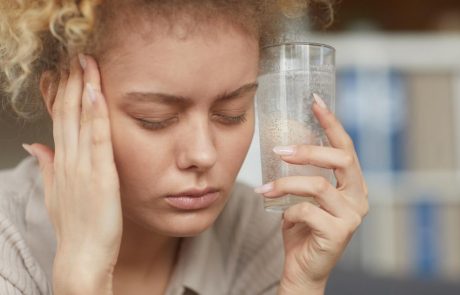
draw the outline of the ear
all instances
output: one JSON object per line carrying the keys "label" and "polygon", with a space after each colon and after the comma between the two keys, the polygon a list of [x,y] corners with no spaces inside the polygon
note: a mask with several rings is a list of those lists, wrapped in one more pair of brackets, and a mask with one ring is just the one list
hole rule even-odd
{"label": "ear", "polygon": [[46,71],[44,72],[43,72],[40,78],[40,84],[39,82],[40,91],[44,100],[47,110],[50,115],[51,119],[52,117],[52,110],[55,98],[57,91],[57,86],[56,75],[51,71]]}

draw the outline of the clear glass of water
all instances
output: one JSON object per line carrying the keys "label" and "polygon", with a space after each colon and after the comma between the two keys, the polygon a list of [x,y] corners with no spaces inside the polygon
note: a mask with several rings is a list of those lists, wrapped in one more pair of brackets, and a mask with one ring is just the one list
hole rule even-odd
{"label": "clear glass of water", "polygon": [[[256,96],[256,105],[258,118],[263,182],[267,183],[286,176],[323,176],[332,183],[334,179],[332,170],[306,165],[295,165],[286,163],[272,151],[275,146],[308,145],[328,146],[329,142],[313,113],[311,108],[314,101],[313,94],[317,94],[323,99],[330,110],[334,112],[335,108],[335,48],[324,44],[300,42],[291,42],[264,47],[262,51],[261,68],[258,80],[259,86]],[[279,212],[299,202],[308,201],[315,203],[313,197],[303,196],[287,195],[280,198],[272,199],[265,198],[265,210]]]}

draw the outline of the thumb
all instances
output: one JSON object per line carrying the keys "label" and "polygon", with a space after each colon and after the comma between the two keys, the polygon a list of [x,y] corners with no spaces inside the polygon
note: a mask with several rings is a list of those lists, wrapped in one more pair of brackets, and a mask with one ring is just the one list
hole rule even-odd
{"label": "thumb", "polygon": [[43,178],[45,189],[51,188],[53,182],[54,174],[54,151],[48,147],[44,145],[35,143],[31,145],[23,144],[23,147],[28,153],[37,158]]}

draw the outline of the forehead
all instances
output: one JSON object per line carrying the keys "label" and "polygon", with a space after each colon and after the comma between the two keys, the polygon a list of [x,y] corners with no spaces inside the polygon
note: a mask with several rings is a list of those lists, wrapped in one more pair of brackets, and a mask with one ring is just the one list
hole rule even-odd
{"label": "forehead", "polygon": [[119,89],[145,91],[152,90],[168,92],[175,90],[174,94],[188,96],[194,93],[198,95],[213,95],[226,89],[233,90],[247,83],[254,82],[258,73],[259,52],[258,41],[241,31],[227,27],[213,27],[209,24],[209,29],[203,28],[199,32],[180,37],[180,31],[176,34],[165,34],[152,29],[150,37],[143,34],[121,32],[116,46],[110,48],[106,54],[110,57],[101,65],[101,71],[103,82]]}

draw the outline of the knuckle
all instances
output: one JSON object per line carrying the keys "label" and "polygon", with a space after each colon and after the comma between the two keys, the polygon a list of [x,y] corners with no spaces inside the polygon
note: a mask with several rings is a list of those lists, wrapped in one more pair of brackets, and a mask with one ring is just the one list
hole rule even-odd
{"label": "knuckle", "polygon": [[286,185],[285,185],[287,180],[285,178],[281,178],[273,181],[273,191],[279,192],[280,193],[284,193],[285,189],[284,189]]}
{"label": "knuckle", "polygon": [[97,128],[92,136],[92,144],[98,146],[98,145],[102,145],[106,143],[110,140],[110,136],[105,132],[103,132],[100,130],[99,129],[96,133]]}
{"label": "knuckle", "polygon": [[107,142],[108,140],[107,136],[103,134],[99,133],[97,134],[93,134],[92,140],[92,144],[96,146],[102,145],[103,144]]}
{"label": "knuckle", "polygon": [[354,165],[355,161],[355,157],[352,155],[348,153],[344,155],[344,157],[343,161],[344,167],[350,167]]}
{"label": "knuckle", "polygon": [[305,145],[300,145],[299,147],[298,145],[299,154],[301,158],[303,163],[305,164],[309,164],[309,160],[312,156],[312,150],[311,146]]}
{"label": "knuckle", "polygon": [[360,225],[362,222],[362,217],[358,214],[353,214],[351,218],[350,219],[350,223],[351,227],[350,228],[350,232],[348,233],[353,233]]}
{"label": "knuckle", "polygon": [[321,195],[327,192],[329,188],[330,185],[328,181],[323,177],[317,177],[315,182],[316,184],[316,192],[320,195]]}
{"label": "knuckle", "polygon": [[368,202],[365,202],[364,206],[363,204],[362,213],[362,218],[366,217],[368,214],[370,209],[369,204]]}
{"label": "knuckle", "polygon": [[312,215],[313,211],[312,208],[309,203],[302,203],[300,206],[299,211],[302,217],[303,216],[307,216]]}
{"label": "knuckle", "polygon": [[345,136],[344,140],[344,144],[348,149],[352,150],[354,149],[354,145],[353,141],[349,135]]}

